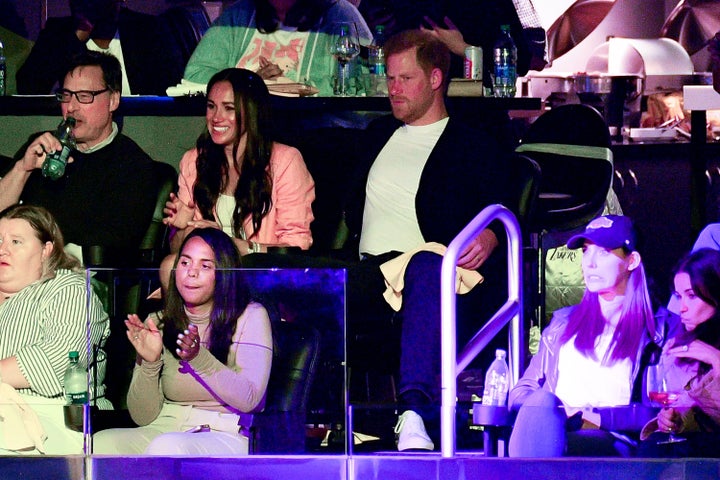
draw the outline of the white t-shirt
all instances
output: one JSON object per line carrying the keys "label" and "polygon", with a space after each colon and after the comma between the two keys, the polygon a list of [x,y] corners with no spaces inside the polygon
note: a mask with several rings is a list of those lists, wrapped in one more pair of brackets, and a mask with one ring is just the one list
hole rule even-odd
{"label": "white t-shirt", "polygon": [[[560,348],[558,363],[558,380],[555,393],[563,402],[566,406],[575,407],[593,406],[598,407],[624,405],[629,404],[632,392],[632,372],[633,364],[630,359],[625,359],[612,365],[604,365],[583,355],[574,348],[574,336]],[[606,301],[600,298],[600,303],[603,314],[609,320],[603,333],[596,342],[595,351],[596,356],[600,361],[605,357],[616,326],[619,318],[623,297],[617,296],[611,301]]]}
{"label": "white t-shirt", "polygon": [[376,255],[391,251],[405,252],[417,247],[425,242],[420,230],[415,209],[415,199],[421,175],[428,158],[448,122],[447,117],[437,122],[424,126],[412,126],[404,125],[396,130],[381,151],[370,170],[366,187],[366,195],[360,244],[360,252]]}
{"label": "white t-shirt", "polygon": [[235,197],[227,194],[220,194],[216,203],[215,211],[218,222],[223,231],[230,237],[234,237],[233,228],[233,216],[236,206]]}

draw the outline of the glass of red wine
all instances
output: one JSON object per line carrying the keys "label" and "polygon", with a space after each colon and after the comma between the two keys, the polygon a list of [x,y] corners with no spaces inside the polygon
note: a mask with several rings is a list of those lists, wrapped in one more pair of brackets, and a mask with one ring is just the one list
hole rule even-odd
{"label": "glass of red wine", "polygon": [[[672,406],[679,398],[681,393],[680,388],[676,388],[668,383],[667,378],[667,368],[662,358],[657,364],[648,366],[646,373],[646,387],[648,397],[653,404],[666,409]],[[667,444],[681,442],[687,439],[675,436],[673,432],[669,432],[668,438],[657,442],[657,444]]]}

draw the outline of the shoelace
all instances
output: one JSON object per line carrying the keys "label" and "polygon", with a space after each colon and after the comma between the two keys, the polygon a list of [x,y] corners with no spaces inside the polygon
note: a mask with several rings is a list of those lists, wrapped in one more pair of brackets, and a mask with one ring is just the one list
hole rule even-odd
{"label": "shoelace", "polygon": [[397,424],[394,428],[394,432],[395,434],[399,434],[405,422],[406,418],[404,415],[401,415],[398,420]]}

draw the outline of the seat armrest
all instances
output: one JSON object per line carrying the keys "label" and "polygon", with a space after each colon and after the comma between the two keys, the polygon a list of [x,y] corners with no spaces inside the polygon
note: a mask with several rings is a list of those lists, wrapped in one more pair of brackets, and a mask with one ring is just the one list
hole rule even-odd
{"label": "seat armrest", "polygon": [[238,422],[239,428],[239,433],[249,438],[251,438],[252,431],[255,424],[255,413],[240,413]]}
{"label": "seat armrest", "polygon": [[510,412],[506,406],[495,406],[483,405],[480,403],[473,403],[473,424],[477,425],[492,426],[512,426],[515,418],[515,412]]}
{"label": "seat armrest", "polygon": [[600,428],[607,431],[624,432],[639,432],[645,424],[657,415],[659,408],[637,403],[625,406],[607,407],[597,407],[592,410],[600,414]]}

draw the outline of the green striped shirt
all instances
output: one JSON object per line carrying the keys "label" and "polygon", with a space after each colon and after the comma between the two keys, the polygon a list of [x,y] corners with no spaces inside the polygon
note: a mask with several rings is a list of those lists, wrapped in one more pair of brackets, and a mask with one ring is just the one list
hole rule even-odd
{"label": "green striped shirt", "polygon": [[[100,301],[92,292],[89,297],[84,274],[59,269],[54,277],[33,283],[12,296],[0,305],[0,358],[15,357],[22,373],[31,387],[17,390],[21,393],[52,398],[63,396],[63,378],[68,362],[68,351],[79,351],[81,363],[88,365],[88,351],[92,351],[92,345],[103,344],[109,333],[109,321]],[[101,385],[104,374],[104,361],[98,372],[98,380]]]}

